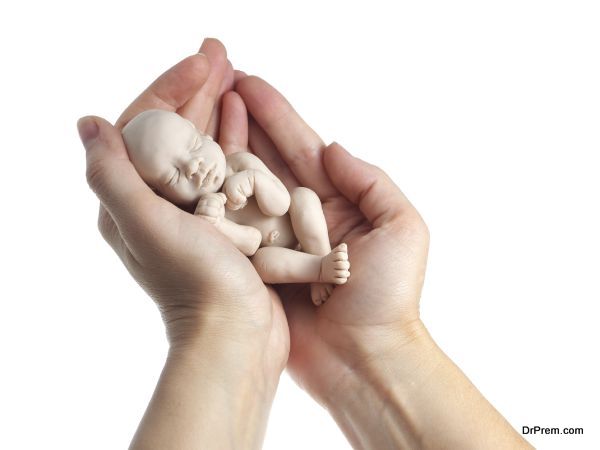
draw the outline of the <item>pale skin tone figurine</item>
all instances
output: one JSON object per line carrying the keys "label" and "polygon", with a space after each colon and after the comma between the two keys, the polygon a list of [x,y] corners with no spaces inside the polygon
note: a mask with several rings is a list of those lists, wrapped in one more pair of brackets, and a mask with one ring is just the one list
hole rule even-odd
{"label": "pale skin tone figurine", "polygon": [[161,110],[148,110],[139,114],[129,122],[122,132],[131,160],[143,179],[165,198],[183,207],[196,205],[194,214],[211,223],[234,243],[241,252],[250,257],[258,273],[265,283],[311,283],[311,297],[316,306],[324,303],[330,295],[334,285],[345,284],[350,274],[347,247],[344,242],[331,250],[325,218],[319,197],[310,188],[296,187],[290,192],[256,155],[246,151],[224,154],[219,145],[209,135],[199,132],[192,122],[173,112]]}
{"label": "pale skin tone figurine", "polygon": [[[99,117],[83,117],[77,126],[86,150],[88,182],[100,200],[99,230],[131,274],[159,306],[169,341],[169,352],[156,389],[131,444],[131,449],[261,449],[271,405],[283,368],[317,401],[325,406],[355,449],[433,448],[531,448],[433,341],[419,316],[419,299],[426,268],[429,234],[419,213],[384,171],[351,155],[337,143],[326,145],[279,92],[263,80],[234,71],[219,41],[207,38],[198,53],[181,61],[154,81],[123,113],[114,126]],[[352,282],[335,288],[326,304],[316,309],[310,302],[310,288],[300,285],[265,285],[248,259],[214,226],[156,195],[141,178],[129,159],[122,137],[122,128],[142,111],[158,108],[176,112],[192,122],[204,134],[217,136],[226,154],[251,149],[292,193],[297,186],[308,186],[321,198],[331,243],[348,242],[354,264]],[[239,106],[242,101],[254,121],[247,123]]]}

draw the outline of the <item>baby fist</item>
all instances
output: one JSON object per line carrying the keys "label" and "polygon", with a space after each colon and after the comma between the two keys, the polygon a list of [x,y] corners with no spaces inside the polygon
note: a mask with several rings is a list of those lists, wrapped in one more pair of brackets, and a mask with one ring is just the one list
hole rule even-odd
{"label": "baby fist", "polygon": [[196,207],[194,214],[201,217],[209,222],[214,224],[220,221],[224,218],[225,210],[224,205],[228,198],[222,193],[219,192],[215,193],[207,193],[202,195]]}
{"label": "baby fist", "polygon": [[250,170],[244,170],[229,177],[225,182],[222,189],[227,198],[227,208],[234,210],[238,210],[246,206],[248,198],[254,194],[254,171]]}

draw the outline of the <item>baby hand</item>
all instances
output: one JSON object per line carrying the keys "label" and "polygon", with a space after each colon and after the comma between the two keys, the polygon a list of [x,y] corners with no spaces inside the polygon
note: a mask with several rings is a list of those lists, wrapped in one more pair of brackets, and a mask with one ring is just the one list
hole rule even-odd
{"label": "baby hand", "polygon": [[215,193],[205,193],[200,199],[196,207],[194,214],[201,217],[211,223],[215,224],[221,221],[224,217],[225,210],[224,206],[227,199],[224,193],[219,192]]}
{"label": "baby hand", "polygon": [[233,175],[226,179],[222,189],[227,198],[227,208],[234,210],[238,210],[246,206],[248,198],[254,195],[254,170],[244,170]]}

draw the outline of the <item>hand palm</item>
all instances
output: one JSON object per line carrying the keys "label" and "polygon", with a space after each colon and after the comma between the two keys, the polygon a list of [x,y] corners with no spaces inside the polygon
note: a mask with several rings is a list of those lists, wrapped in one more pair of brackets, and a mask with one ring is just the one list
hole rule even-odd
{"label": "hand palm", "polygon": [[[171,336],[177,335],[190,322],[197,327],[197,318],[201,318],[201,324],[215,323],[234,335],[238,331],[245,336],[254,336],[272,358],[265,363],[266,368],[276,370],[286,363],[289,345],[289,335],[284,312],[274,291],[266,289],[250,263],[235,247],[209,224],[154,195],[142,182],[129,161],[120,137],[113,133],[114,142],[110,164],[103,160],[88,162],[88,179],[93,187],[97,188],[109,178],[122,185],[128,203],[117,211],[109,211],[101,204],[99,222],[100,231],[118,254],[134,277],[158,303]],[[227,60],[224,47],[217,40],[207,39],[201,49],[210,62],[210,73],[207,58],[198,56],[187,58],[163,74],[127,108],[116,123],[118,131],[134,116],[147,109],[159,108],[177,112],[194,123],[198,129],[214,136],[219,129],[220,97],[233,86],[233,70]],[[101,189],[96,189],[102,201]]]}
{"label": "hand palm", "polygon": [[[344,241],[348,244],[352,275],[346,285],[336,287],[326,304],[316,308],[311,303],[309,286],[285,285],[277,288],[283,301],[290,329],[291,343],[289,370],[298,382],[318,399],[323,399],[348,369],[363,363],[374,354],[399,343],[400,337],[393,331],[409,328],[411,322],[418,320],[418,301],[423,280],[428,244],[427,231],[419,215],[383,172],[350,156],[335,143],[326,149],[321,140],[302,120],[280,94],[256,76],[240,79],[236,87],[241,99],[229,101],[229,111],[224,111],[224,118],[228,123],[226,140],[236,143],[239,149],[248,145],[290,189],[300,184],[314,189],[322,200],[332,246]],[[242,99],[253,117],[247,132],[242,114],[230,111],[243,108]]]}
{"label": "hand palm", "polygon": [[286,308],[292,343],[288,368],[302,386],[318,398],[326,396],[350,367],[361,364],[369,358],[369,354],[385,350],[379,347],[381,334],[386,334],[397,325],[413,320],[418,316],[419,280],[425,262],[421,261],[416,267],[414,263],[415,251],[420,252],[421,241],[415,241],[410,230],[398,233],[385,229],[373,229],[360,209],[341,195],[325,200],[323,205],[332,243],[344,242],[348,244],[352,266],[351,280],[347,285],[336,287],[326,304],[314,309],[310,301],[310,291],[305,287],[284,286],[279,291]]}

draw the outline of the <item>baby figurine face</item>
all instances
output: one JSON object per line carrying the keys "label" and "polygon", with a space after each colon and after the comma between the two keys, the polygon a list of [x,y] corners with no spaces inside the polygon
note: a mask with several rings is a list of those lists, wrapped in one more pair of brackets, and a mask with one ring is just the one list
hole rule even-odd
{"label": "baby figurine face", "polygon": [[218,191],[223,184],[226,168],[225,156],[220,147],[210,136],[200,133],[193,124],[176,113],[160,110],[147,110],[134,117],[121,131],[131,160],[143,180],[167,199],[179,205],[190,205],[198,201],[201,195],[205,193]]}

